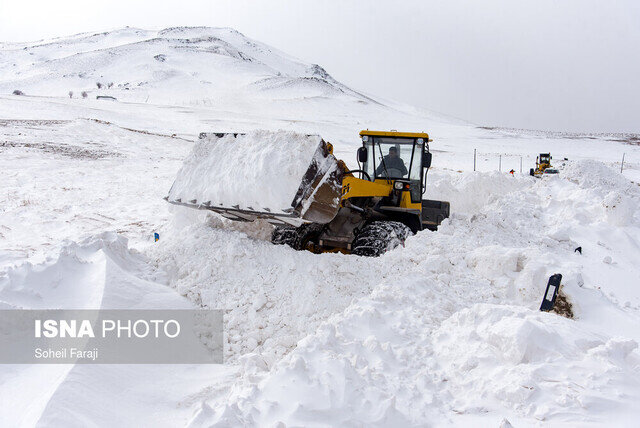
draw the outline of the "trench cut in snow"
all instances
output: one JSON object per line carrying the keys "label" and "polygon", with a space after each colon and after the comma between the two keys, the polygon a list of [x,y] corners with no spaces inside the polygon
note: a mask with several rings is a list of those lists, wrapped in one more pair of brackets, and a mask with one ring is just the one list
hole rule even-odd
{"label": "trench cut in snow", "polygon": [[290,211],[296,193],[317,149],[322,141],[320,136],[303,134],[287,131],[269,131],[261,130],[243,134],[209,135],[199,140],[179,171],[175,181],[169,192],[168,200],[202,205],[209,202],[212,207],[232,207],[260,211],[285,212]]}

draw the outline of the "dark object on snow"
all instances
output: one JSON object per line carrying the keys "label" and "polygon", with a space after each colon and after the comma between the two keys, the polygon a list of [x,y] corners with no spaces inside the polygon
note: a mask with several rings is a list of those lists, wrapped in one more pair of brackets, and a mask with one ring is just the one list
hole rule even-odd
{"label": "dark object on snow", "polygon": [[114,97],[110,96],[99,95],[95,97],[97,98],[95,99],[100,99],[107,100],[116,101],[118,100]]}
{"label": "dark object on snow", "polygon": [[561,282],[562,278],[562,274],[555,274],[550,276],[540,309],[540,311],[550,311],[553,309],[556,299]]}
{"label": "dark object on snow", "polygon": [[21,90],[17,90],[17,89],[13,91],[13,95],[24,95],[24,94]]}
{"label": "dark object on snow", "polygon": [[87,98],[88,95],[86,91],[83,91],[81,94],[82,98]]}
{"label": "dark object on snow", "polygon": [[574,252],[578,252],[578,253],[582,254],[582,247],[580,246],[576,248],[575,248]]}
{"label": "dark object on snow", "polygon": [[160,237],[158,233],[154,233],[154,241],[156,242],[158,241]]}
{"label": "dark object on snow", "polygon": [[558,292],[556,300],[552,311],[557,314],[565,317],[570,319],[574,319],[574,315],[572,305],[568,298],[564,293],[561,287]]}
{"label": "dark object on snow", "polygon": [[155,59],[160,62],[165,62],[166,60],[166,55],[162,54],[157,54],[159,55],[155,55],[154,58]]}

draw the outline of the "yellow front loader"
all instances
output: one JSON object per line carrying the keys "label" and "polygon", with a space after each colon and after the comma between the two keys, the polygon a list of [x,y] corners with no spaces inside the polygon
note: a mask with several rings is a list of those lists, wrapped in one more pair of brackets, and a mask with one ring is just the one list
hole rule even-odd
{"label": "yellow front loader", "polygon": [[538,177],[543,175],[547,169],[551,168],[551,162],[552,156],[548,153],[540,153],[536,160],[536,168],[530,168],[530,176],[538,176]]}
{"label": "yellow front loader", "polygon": [[[317,136],[319,143],[289,208],[278,210],[229,204],[222,201],[205,201],[174,190],[185,188],[183,181],[178,177],[167,198],[170,203],[214,211],[233,221],[250,221],[261,218],[275,225],[271,239],[274,244],[286,244],[296,249],[317,252],[336,251],[366,256],[377,256],[403,243],[409,235],[425,229],[436,230],[442,221],[449,216],[449,202],[424,199],[427,171],[431,165],[432,155],[429,149],[429,136],[425,133],[370,131],[360,131],[361,146],[357,152],[358,169],[349,170],[343,161],[336,159],[333,154],[333,146]],[[217,141],[223,138],[237,138],[245,134],[201,134],[201,138]],[[190,177],[196,183],[198,178]],[[260,186],[259,182],[250,186]]]}

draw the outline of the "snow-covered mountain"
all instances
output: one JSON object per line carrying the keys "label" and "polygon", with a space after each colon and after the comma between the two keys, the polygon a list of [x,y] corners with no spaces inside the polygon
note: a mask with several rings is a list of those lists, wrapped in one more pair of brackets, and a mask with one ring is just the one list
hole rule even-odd
{"label": "snow-covered mountain", "polygon": [[[640,147],[626,136],[565,134],[482,128],[414,108],[363,96],[331,78],[319,65],[307,64],[227,28],[176,28],[154,31],[127,29],[28,43],[0,43],[0,308],[225,308],[225,365],[0,365],[0,426],[363,426],[510,426],[557,426],[638,425],[640,393],[640,265]],[[405,245],[375,259],[339,254],[314,254],[268,243],[271,227],[264,223],[232,223],[211,213],[170,206],[163,199],[200,131],[286,130],[320,135],[334,143],[335,154],[353,166],[361,128],[430,132],[434,163],[428,175],[426,198],[450,201],[452,214],[437,232],[423,231],[407,239]],[[563,291],[573,311],[573,319],[538,311],[549,274],[563,273]],[[538,153],[550,151],[561,174],[535,179],[527,175]],[[96,99],[97,95],[113,96],[118,102]],[[282,143],[282,150],[296,150],[295,145]],[[27,95],[10,95],[17,88]]]}
{"label": "snow-covered mountain", "polygon": [[271,47],[246,37],[232,28],[177,27],[154,31],[129,28],[94,34],[83,34],[44,42],[0,44],[0,93],[8,93],[16,89],[32,95],[66,96],[72,90],[78,97],[83,90],[93,95],[109,95],[128,101],[176,102],[217,102],[227,96],[242,97],[247,94],[257,95],[263,93],[270,98],[316,98],[342,96],[351,98],[355,101],[367,102],[371,100],[339,83],[317,64],[307,64]]}

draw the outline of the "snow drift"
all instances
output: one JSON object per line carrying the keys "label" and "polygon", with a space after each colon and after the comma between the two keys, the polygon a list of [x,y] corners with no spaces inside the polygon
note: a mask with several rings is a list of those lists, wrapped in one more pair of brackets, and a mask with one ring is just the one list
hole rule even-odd
{"label": "snow drift", "polygon": [[[133,419],[141,420],[158,411],[163,412],[163,424],[172,421],[173,426],[182,421],[174,407],[166,406],[164,412],[159,404],[168,399],[168,395],[175,394],[173,400],[177,400],[196,384],[205,385],[207,366],[131,365],[42,365],[0,365],[0,426],[82,426],[91,421],[110,426],[125,426]],[[129,247],[126,237],[112,232],[106,232],[79,243],[66,243],[57,258],[40,264],[26,263],[0,272],[0,310],[31,309],[189,309],[195,306],[164,285],[166,278],[164,273],[155,269],[143,255]],[[131,407],[131,399],[126,392],[133,383],[138,390],[144,389],[146,398],[154,396],[136,410]],[[170,374],[172,379],[164,388],[158,388],[158,380]],[[116,406],[119,412],[111,411]]]}
{"label": "snow drift", "polygon": [[164,273],[153,268],[145,257],[134,250],[128,248],[128,240],[123,236],[110,231],[77,243],[69,243],[64,246],[56,260],[34,265],[27,263],[0,273],[0,306],[5,308],[44,309],[84,309],[187,308],[194,307],[183,300],[176,293],[164,286],[166,279]]}

